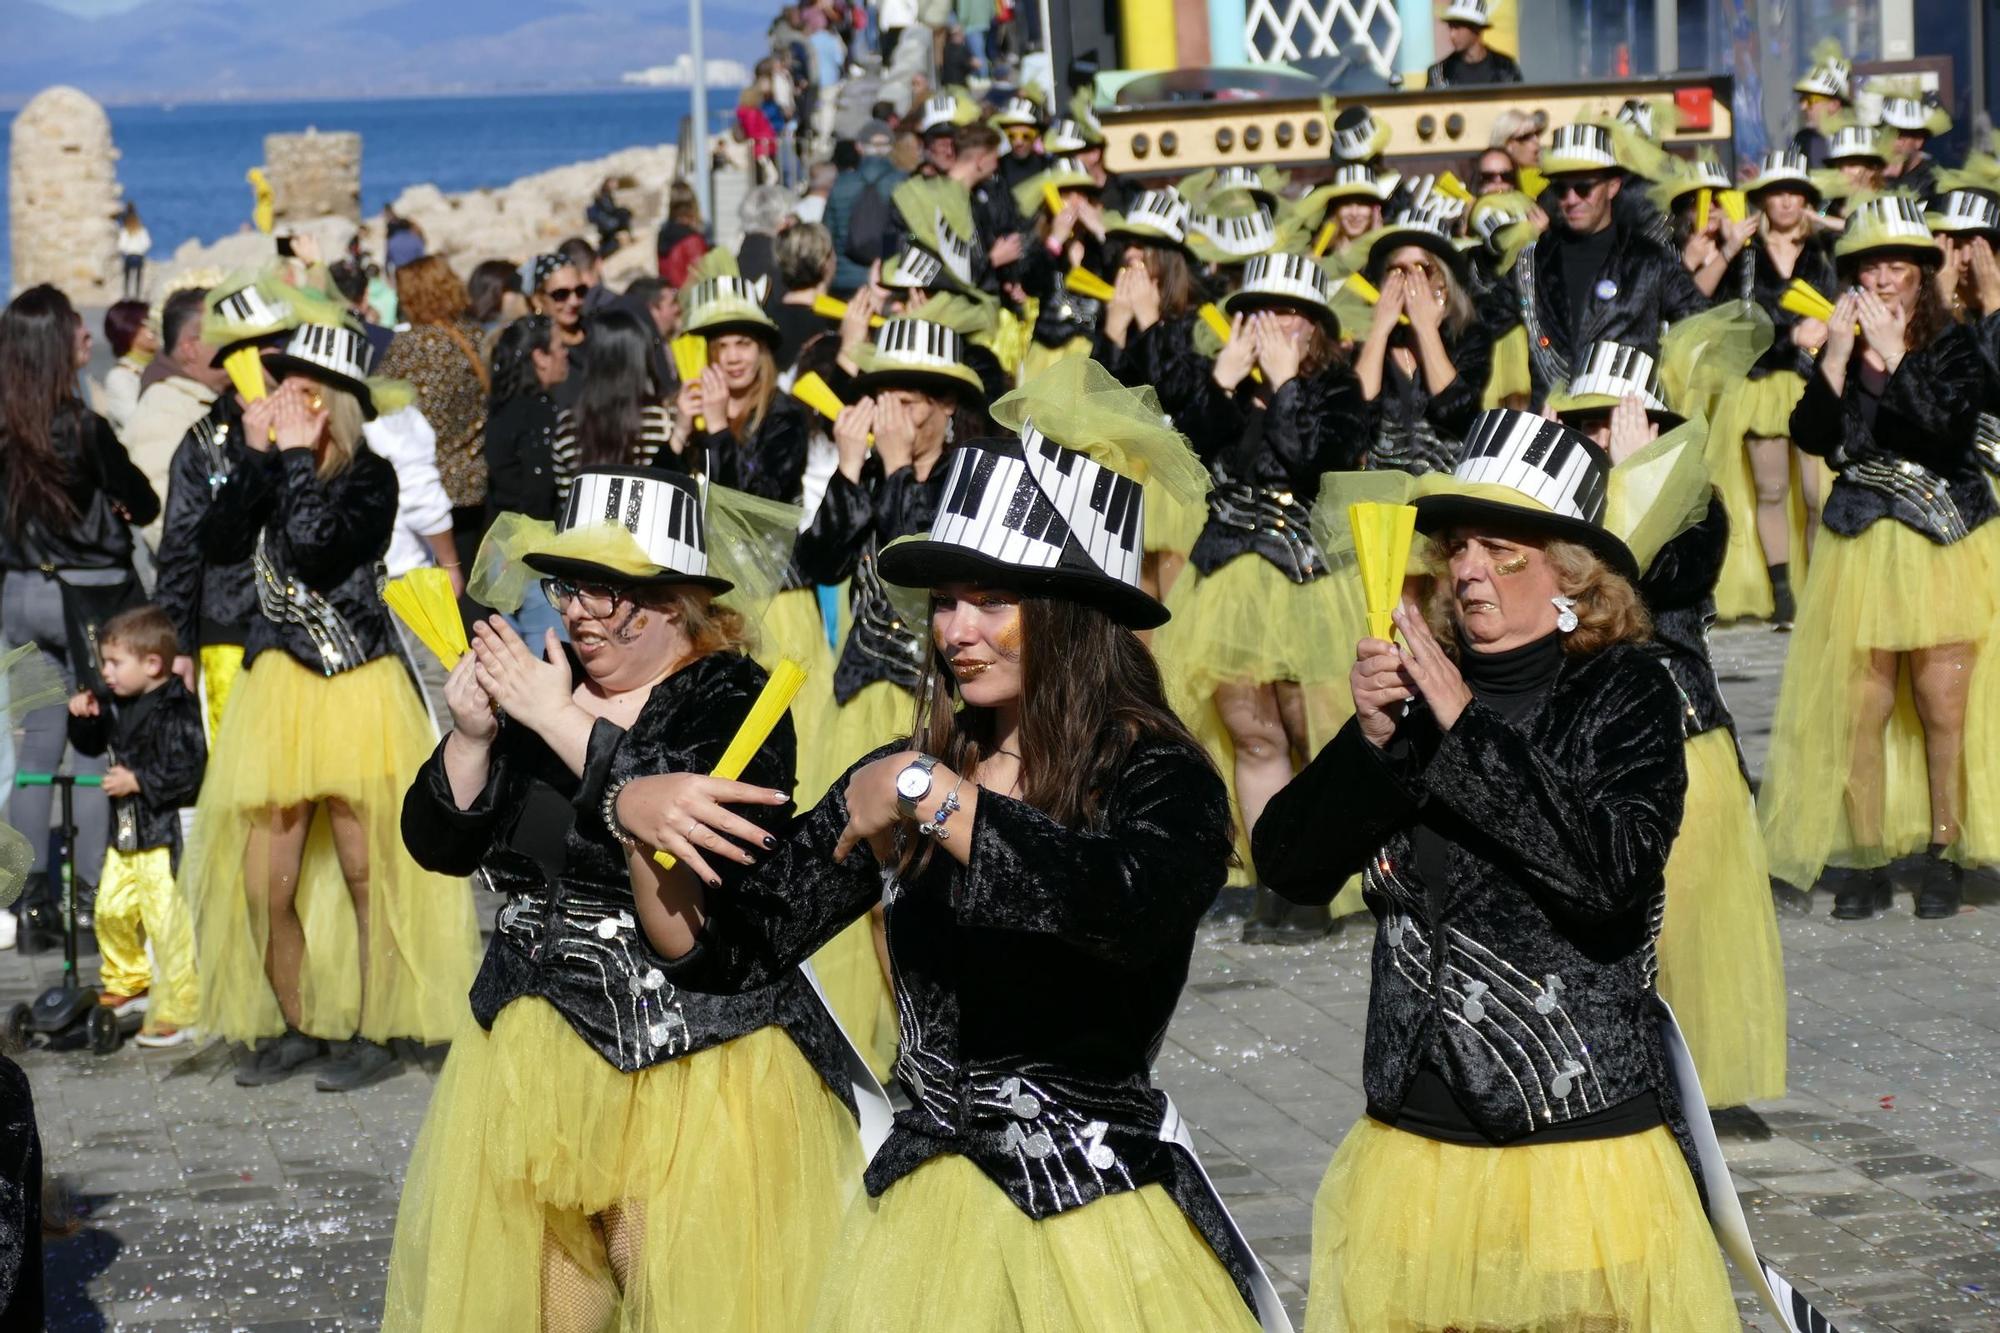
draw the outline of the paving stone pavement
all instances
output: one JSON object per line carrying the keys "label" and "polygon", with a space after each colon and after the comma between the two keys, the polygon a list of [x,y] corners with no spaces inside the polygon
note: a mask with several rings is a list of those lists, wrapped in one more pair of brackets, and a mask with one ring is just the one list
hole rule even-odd
{"label": "paving stone pavement", "polygon": [[[1933,1333],[2000,1328],[2000,998],[2000,897],[1987,884],[1955,921],[1916,922],[1905,894],[1890,917],[1860,926],[1829,922],[1823,894],[1813,916],[1781,916],[1790,990],[1791,1092],[1784,1100],[1723,1119],[1724,1142],[1762,1250],[1849,1333]],[[82,1229],[49,1249],[53,1330],[368,1329],[376,1327],[401,1174],[437,1075],[434,1058],[357,1095],[317,1094],[307,1078],[257,1092],[237,1089],[217,1056],[125,1049],[109,1057],[28,1053],[49,1169],[74,1193]],[[1308,949],[1242,947],[1235,920],[1221,913],[1203,929],[1186,995],[1160,1062],[1160,1079],[1195,1126],[1209,1169],[1298,1314],[1309,1273],[1312,1198],[1335,1145],[1362,1109],[1360,1052],[1367,992],[1367,929],[1348,929]],[[1753,766],[1761,762],[1785,638],[1756,627],[1718,632],[1715,651]],[[0,1004],[27,997],[56,978],[56,959],[0,953]],[[1738,1288],[1747,1328],[1775,1329]]]}

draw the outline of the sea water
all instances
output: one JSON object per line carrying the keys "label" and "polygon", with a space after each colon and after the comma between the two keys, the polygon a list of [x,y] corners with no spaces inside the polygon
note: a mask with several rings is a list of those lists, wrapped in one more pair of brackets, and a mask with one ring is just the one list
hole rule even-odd
{"label": "sea water", "polygon": [[[161,264],[188,238],[209,242],[247,226],[254,198],[244,172],[263,161],[263,137],[271,132],[354,131],[362,136],[362,209],[373,216],[411,184],[430,182],[446,193],[504,185],[522,176],[640,146],[675,142],[692,98],[686,89],[627,89],[617,91],[353,100],[108,106],[119,161],[117,168],[125,199],[137,204],[153,241],[152,261]],[[10,290],[5,173],[0,173],[0,295]],[[728,125],[739,90],[710,89],[711,132]],[[576,230],[585,231],[580,207]]]}

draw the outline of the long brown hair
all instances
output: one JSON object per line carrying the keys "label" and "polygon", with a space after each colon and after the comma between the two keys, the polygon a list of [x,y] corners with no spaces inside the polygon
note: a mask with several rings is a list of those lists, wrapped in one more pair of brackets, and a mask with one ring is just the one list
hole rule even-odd
{"label": "long brown hair", "polygon": [[[1023,800],[1066,827],[1087,826],[1101,817],[1103,799],[1137,743],[1148,738],[1179,742],[1206,761],[1206,753],[1167,703],[1159,670],[1149,650],[1133,633],[1096,608],[1062,598],[1024,597],[1020,603],[1022,636],[1021,779]],[[961,774],[970,774],[996,750],[993,710],[962,704],[944,655],[933,648],[920,688],[910,744]],[[931,849],[929,839],[906,839],[901,869],[919,868]]]}
{"label": "long brown hair", "polygon": [[40,284],[21,292],[0,315],[0,460],[6,471],[4,522],[9,533],[18,537],[31,522],[58,529],[79,517],[66,488],[74,467],[61,443],[78,446],[89,418],[75,392],[75,332],[81,320],[66,296],[51,284]]}

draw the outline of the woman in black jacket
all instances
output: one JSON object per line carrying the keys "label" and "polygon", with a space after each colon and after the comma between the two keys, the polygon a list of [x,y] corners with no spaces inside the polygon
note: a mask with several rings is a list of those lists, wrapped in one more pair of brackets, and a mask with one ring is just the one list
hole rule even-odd
{"label": "woman in black jacket", "polygon": [[204,555],[214,563],[250,561],[260,612],[247,631],[242,670],[213,746],[182,881],[193,911],[202,993],[201,1025],[209,1034],[252,1044],[235,1075],[245,1087],[276,1083],[341,1046],[316,1080],[322,1091],[349,1091],[396,1072],[390,1039],[444,1042],[458,1029],[458,997],[471,975],[479,939],[464,884],[419,871],[402,850],[395,825],[399,798],[429,748],[432,727],[396,647],[379,588],[399,491],[392,466],[366,448],[361,427],[374,410],[374,390],[365,379],[366,334],[350,314],[298,292],[290,298],[304,317],[283,350],[264,359],[279,388],[246,409],[242,431],[225,443],[226,473],[200,526]]}
{"label": "woman in black jacket", "polygon": [[1892,194],[1858,207],[1834,251],[1844,279],[1857,284],[1838,300],[1817,364],[1790,422],[1793,441],[1826,459],[1836,472],[1787,663],[1760,804],[1774,875],[1802,888],[1832,866],[1836,917],[1870,917],[1890,900],[1889,860],[1925,852],[1915,911],[1922,917],[1952,917],[1960,906],[1962,866],[2000,859],[2000,674],[1991,655],[2000,641],[2000,509],[1975,445],[1984,374],[1972,332],[1951,322],[1932,277],[1940,253],[1914,200]]}
{"label": "woman in black jacket", "polygon": [[[560,427],[560,411],[551,393],[568,375],[568,347],[547,315],[528,315],[511,322],[498,336],[491,356],[492,386],[484,444],[488,473],[487,526],[502,512],[519,513],[538,520],[553,521],[557,512],[558,482],[555,449]],[[514,625],[529,642],[540,642],[544,630],[557,627],[561,619],[540,599],[529,599],[518,614]]]}
{"label": "woman in black jacket", "polygon": [[[63,293],[46,283],[23,291],[0,318],[0,513],[0,623],[8,644],[37,643],[72,687],[95,685],[94,626],[142,596],[132,567],[133,525],[145,526],[159,516],[160,502],[107,423],[87,408],[76,390],[77,352],[84,325]],[[24,952],[59,945],[62,931],[56,895],[46,869],[51,788],[19,788],[8,796],[8,819],[34,846],[34,864],[19,907]],[[106,843],[108,808],[100,791],[78,791],[75,806],[79,832],[74,864],[81,926],[86,926]],[[62,764],[67,741],[67,716],[60,706],[28,713],[14,758],[19,772],[55,772]],[[103,761],[78,758],[76,772],[102,773]]]}
{"label": "woman in black jacket", "polygon": [[1132,630],[1160,623],[1165,610],[1140,589],[1142,490],[1131,474],[1160,466],[1193,483],[1153,397],[1120,390],[1090,361],[1071,357],[995,406],[1018,436],[969,442],[950,456],[949,498],[926,535],[882,552],[883,577],[930,592],[922,709],[914,733],[871,752],[749,872],[739,870],[764,830],[719,804],[757,800],[758,788],[687,775],[637,778],[621,790],[615,814],[637,836],[711,869],[700,879],[635,875],[640,918],[678,984],[726,993],[767,982],[873,906],[888,878],[888,946],[898,978],[903,1042],[895,1070],[911,1100],[871,1163],[810,1324],[820,1330],[951,1329],[956,1332],[1254,1330],[1276,1295],[1200,1173],[1170,1102],[1152,1083],[1152,1058],[1184,982],[1196,927],[1223,882],[1230,847],[1224,787],[1166,703],[1157,672]]}
{"label": "woman in black jacket", "polygon": [[1493,411],[1475,421],[1457,477],[1484,477],[1417,500],[1419,528],[1438,540],[1441,567],[1423,609],[1406,599],[1395,620],[1406,646],[1364,637],[1349,677],[1357,714],[1267,810],[1255,831],[1256,862],[1267,883],[1301,902],[1322,902],[1356,870],[1377,919],[1364,1064],[1367,1112],[1338,1150],[1317,1199],[1308,1333],[1408,1328],[1623,1328],[1700,1333],[1736,1322],[1730,1287],[1680,1141],[1685,1122],[1668,1066],[1653,991],[1653,943],[1686,782],[1678,690],[1642,645],[1648,628],[1631,551],[1601,527],[1609,464],[1584,437],[1527,413]]}

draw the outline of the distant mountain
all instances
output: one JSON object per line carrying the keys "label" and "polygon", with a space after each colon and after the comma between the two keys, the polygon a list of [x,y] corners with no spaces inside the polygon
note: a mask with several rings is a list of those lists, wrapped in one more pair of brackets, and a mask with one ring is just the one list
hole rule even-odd
{"label": "distant mountain", "polygon": [[[312,5],[259,5],[238,0],[0,0],[0,105],[15,106],[51,83],[69,83],[109,102],[331,97],[610,86],[637,64],[670,65],[688,49],[686,0],[634,5],[616,0],[316,0]],[[712,56],[753,60],[763,52],[763,35],[778,5],[709,5],[705,12],[707,48]]]}

